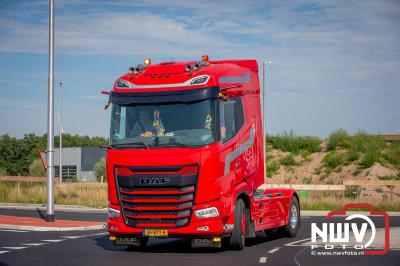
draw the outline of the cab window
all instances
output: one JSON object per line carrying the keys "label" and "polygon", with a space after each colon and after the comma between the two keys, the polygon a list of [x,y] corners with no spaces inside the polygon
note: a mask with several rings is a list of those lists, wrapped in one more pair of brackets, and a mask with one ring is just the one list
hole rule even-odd
{"label": "cab window", "polygon": [[234,137],[240,130],[244,123],[244,114],[242,102],[241,98],[232,98],[226,101],[220,101],[219,107],[220,113],[220,129],[221,143],[225,143]]}

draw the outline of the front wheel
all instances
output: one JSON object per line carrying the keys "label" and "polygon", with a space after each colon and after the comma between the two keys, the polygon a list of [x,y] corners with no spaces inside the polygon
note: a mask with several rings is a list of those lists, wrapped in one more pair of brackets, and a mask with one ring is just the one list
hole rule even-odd
{"label": "front wheel", "polygon": [[288,224],[283,228],[284,230],[285,235],[289,237],[295,237],[298,231],[300,218],[299,203],[296,197],[294,195],[291,200],[289,212]]}
{"label": "front wheel", "polygon": [[233,249],[237,250],[241,250],[244,248],[245,244],[246,219],[245,210],[245,205],[242,199],[239,199],[236,203],[234,213],[234,227],[230,240],[230,247]]}

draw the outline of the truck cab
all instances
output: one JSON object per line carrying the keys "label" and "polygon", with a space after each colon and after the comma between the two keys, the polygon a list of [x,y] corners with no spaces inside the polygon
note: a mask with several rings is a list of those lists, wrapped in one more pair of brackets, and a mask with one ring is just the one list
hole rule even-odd
{"label": "truck cab", "polygon": [[111,110],[110,142],[107,151],[108,198],[109,202],[108,230],[115,245],[146,245],[148,237],[170,237],[191,238],[193,247],[210,246],[220,247],[223,241],[236,250],[244,247],[246,237],[254,237],[256,232],[278,228],[291,236],[296,235],[299,224],[299,201],[296,192],[290,189],[260,189],[265,179],[265,153],[258,66],[256,60],[229,60],[211,61],[204,55],[201,61],[152,63],[148,58],[144,64],[129,68],[128,72],[116,80],[113,90],[108,93]]}

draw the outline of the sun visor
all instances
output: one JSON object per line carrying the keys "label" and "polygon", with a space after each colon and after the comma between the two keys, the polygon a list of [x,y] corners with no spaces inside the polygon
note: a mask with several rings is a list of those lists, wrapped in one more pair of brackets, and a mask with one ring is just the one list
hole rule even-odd
{"label": "sun visor", "polygon": [[117,92],[111,91],[109,97],[109,102],[121,105],[142,104],[177,102],[191,102],[214,98],[218,97],[219,87],[215,86],[215,87],[204,88],[200,89],[180,90],[152,92]]}

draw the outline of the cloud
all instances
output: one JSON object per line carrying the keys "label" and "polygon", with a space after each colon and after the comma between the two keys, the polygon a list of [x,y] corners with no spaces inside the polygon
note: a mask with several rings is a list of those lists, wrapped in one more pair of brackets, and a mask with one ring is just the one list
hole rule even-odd
{"label": "cloud", "polygon": [[[212,58],[256,58],[260,63],[267,58],[277,62],[268,67],[268,97],[269,131],[274,133],[292,128],[301,133],[325,135],[331,130],[341,127],[352,129],[363,128],[373,131],[398,129],[398,103],[392,99],[400,99],[398,68],[400,70],[400,5],[398,1],[329,1],[315,0],[293,1],[162,1],[135,1],[65,0],[56,2],[56,54],[64,59],[57,61],[62,66],[56,70],[58,76],[68,81],[67,85],[70,95],[64,101],[77,101],[81,104],[91,102],[83,117],[76,112],[81,107],[74,107],[70,129],[78,133],[83,128],[88,132],[104,132],[104,125],[96,121],[96,116],[103,115],[88,109],[98,108],[101,98],[95,88],[104,88],[110,84],[117,69],[127,70],[128,64],[140,58],[151,56],[154,62],[168,58],[182,59],[197,58],[205,52]],[[13,8],[0,10],[0,53],[34,54],[45,57],[47,53],[48,37],[47,13],[48,1],[26,1]],[[33,81],[31,76],[20,82],[17,75],[10,73],[0,74],[0,82],[7,86],[22,87],[25,82]],[[89,130],[86,121],[94,121]],[[79,64],[87,67],[76,68]],[[118,68],[117,64],[127,64]],[[98,64],[102,70],[95,69]]]}

